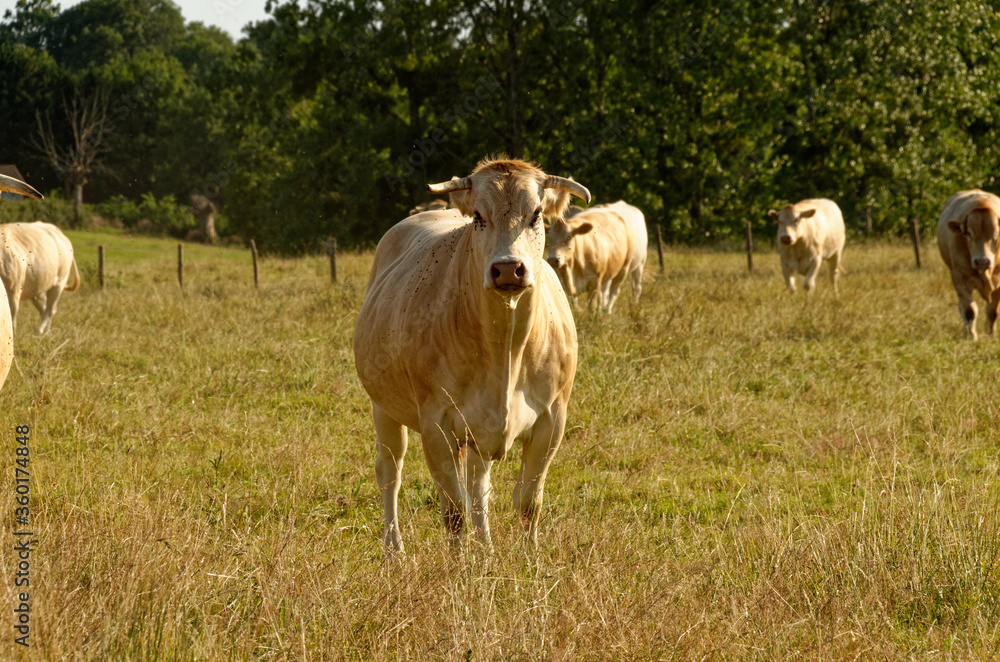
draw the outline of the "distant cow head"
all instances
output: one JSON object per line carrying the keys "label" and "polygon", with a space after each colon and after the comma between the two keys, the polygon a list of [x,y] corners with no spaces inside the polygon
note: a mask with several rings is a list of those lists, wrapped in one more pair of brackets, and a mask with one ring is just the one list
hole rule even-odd
{"label": "distant cow head", "polygon": [[462,214],[473,219],[474,227],[473,241],[476,263],[482,267],[484,288],[510,297],[534,286],[536,270],[544,252],[544,238],[542,215],[555,213],[560,196],[547,195],[547,190],[565,190],[589,202],[590,195],[586,188],[571,180],[547,175],[535,166],[520,160],[490,159],[482,161],[470,176],[428,186],[429,191],[436,194],[462,192],[452,196],[452,201]]}
{"label": "distant cow head", "polygon": [[949,229],[954,233],[965,237],[969,249],[971,266],[975,271],[988,274],[997,263],[997,243],[1000,236],[1000,220],[995,209],[986,203],[970,211],[963,220],[953,220],[948,222]]}
{"label": "distant cow head", "polygon": [[777,221],[778,225],[778,231],[777,238],[780,243],[786,245],[793,245],[801,236],[800,224],[801,220],[809,218],[815,215],[816,209],[796,210],[794,206],[790,204],[782,208],[780,212],[773,210],[769,210],[768,215]]}
{"label": "distant cow head", "polygon": [[557,219],[545,230],[549,248],[547,261],[558,272],[572,267],[573,243],[574,238],[592,232],[594,225],[586,220],[577,222],[570,220]]}
{"label": "distant cow head", "polygon": [[0,175],[0,191],[4,191],[11,192],[37,199],[44,199],[41,194],[29,185],[15,178],[9,177],[4,175]]}

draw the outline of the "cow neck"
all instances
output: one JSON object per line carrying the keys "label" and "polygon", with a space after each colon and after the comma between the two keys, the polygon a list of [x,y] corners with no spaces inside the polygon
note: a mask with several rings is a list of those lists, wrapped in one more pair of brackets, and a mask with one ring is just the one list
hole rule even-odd
{"label": "cow neck", "polygon": [[[505,298],[483,287],[483,276],[486,265],[476,264],[476,260],[469,260],[463,276],[463,291],[473,293],[466,299],[468,324],[462,326],[475,335],[482,353],[483,375],[501,375],[501,387],[504,394],[504,412],[509,411],[509,406],[521,367],[524,353],[534,324],[538,309],[540,274],[536,277],[536,285],[522,292],[512,307]],[[466,237],[469,244],[469,255],[473,254],[471,244],[472,224]]]}

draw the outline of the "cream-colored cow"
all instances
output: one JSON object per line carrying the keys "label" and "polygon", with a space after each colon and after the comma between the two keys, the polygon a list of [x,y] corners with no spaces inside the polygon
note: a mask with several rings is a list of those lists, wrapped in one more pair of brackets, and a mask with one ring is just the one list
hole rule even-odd
{"label": "cream-colored cow", "polygon": [[425,212],[396,224],[379,242],[354,337],[355,364],[362,384],[371,398],[377,441],[376,475],[383,500],[385,521],[384,544],[387,552],[404,549],[396,511],[408,428],[419,431],[424,453],[440,496],[442,515],[453,542],[458,542],[468,513],[479,539],[489,545],[488,508],[491,464],[509,454],[516,439],[523,442],[521,469],[512,497],[532,546],[535,542],[545,477],[561,440],[578,357],[574,320],[556,275],[544,261],[543,213],[546,189],[566,189],[589,201],[589,192],[577,183],[549,175],[524,161],[500,159],[482,161],[470,176],[427,187],[434,194],[454,192],[459,209]]}
{"label": "cream-colored cow", "polygon": [[60,297],[63,291],[75,291],[79,285],[80,280],[70,240],[55,226],[44,222],[0,224],[0,278],[3,282],[9,302],[12,324],[16,333],[18,307],[22,300],[30,299],[39,311],[42,319],[38,331],[41,335],[48,331]]}
{"label": "cream-colored cow", "polygon": [[[0,388],[4,384],[13,360],[13,323],[5,289],[0,287]],[[33,188],[20,180],[2,175],[0,175],[0,191],[7,191],[42,200],[42,195]]]}
{"label": "cream-colored cow", "polygon": [[978,291],[986,302],[986,332],[992,334],[996,324],[1000,299],[1000,277],[998,243],[1000,236],[1000,197],[981,190],[959,191],[947,201],[940,215],[937,230],[938,247],[944,261],[950,270],[952,281],[959,299],[959,312],[964,324],[966,334],[975,341],[978,337],[975,327],[977,306],[973,299],[973,292]]}
{"label": "cream-colored cow", "polygon": [[558,274],[565,290],[575,306],[579,293],[589,292],[589,306],[593,309],[597,303],[607,313],[611,312],[623,282],[627,279],[631,280],[633,304],[638,303],[641,293],[643,271],[647,256],[648,237],[644,217],[639,209],[622,201],[611,204],[596,206],[576,213],[570,217],[560,216],[554,217],[546,232],[548,243],[548,262]]}
{"label": "cream-colored cow", "polygon": [[795,204],[787,204],[779,212],[772,209],[767,214],[778,222],[778,244],[782,271],[787,287],[793,293],[796,289],[794,277],[796,273],[804,276],[803,285],[808,294],[813,290],[822,261],[826,260],[830,264],[832,287],[837,292],[846,232],[842,214],[837,204],[828,199],[807,199]]}

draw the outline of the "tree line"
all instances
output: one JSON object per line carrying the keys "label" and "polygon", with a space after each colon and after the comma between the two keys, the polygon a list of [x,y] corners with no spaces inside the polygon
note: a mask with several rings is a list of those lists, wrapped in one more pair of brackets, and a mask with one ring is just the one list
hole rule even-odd
{"label": "tree line", "polygon": [[[767,209],[806,197],[831,197],[842,207],[848,226],[861,233],[901,234],[915,217],[928,232],[945,198],[960,187],[997,191],[1000,3],[965,0],[737,0],[612,2],[597,0],[270,0],[267,19],[248,26],[239,41],[217,28],[187,21],[170,0],[88,0],[64,10],[51,0],[20,0],[0,23],[0,162],[16,163],[35,187],[93,201],[159,198],[185,204],[194,193],[216,204],[229,230],[274,253],[314,251],[327,236],[349,245],[370,245],[417,203],[427,201],[424,184],[468,174],[481,157],[500,152],[533,160],[549,173],[573,177],[591,189],[596,202],[627,201],[639,207],[670,242],[718,242],[740,236],[748,219],[759,232],[772,232]],[[95,137],[76,147],[80,109],[93,109],[102,119]],[[82,175],[59,169],[55,149],[64,157],[91,149],[89,170]]]}

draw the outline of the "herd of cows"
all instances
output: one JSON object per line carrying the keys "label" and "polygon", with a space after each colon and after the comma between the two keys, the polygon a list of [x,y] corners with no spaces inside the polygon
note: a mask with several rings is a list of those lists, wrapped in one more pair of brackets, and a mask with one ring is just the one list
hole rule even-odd
{"label": "herd of cows", "polygon": [[[562,439],[577,362],[577,334],[572,308],[579,306],[578,295],[587,294],[589,308],[611,313],[623,282],[631,282],[633,303],[639,303],[648,241],[643,212],[623,201],[581,209],[570,204],[572,195],[590,203],[590,191],[572,179],[548,175],[531,163],[505,158],[483,160],[469,176],[426,187],[434,194],[449,194],[450,202],[424,206],[390,229],[378,244],[354,335],[354,355],[360,381],[371,400],[376,439],[376,475],[383,502],[385,551],[391,554],[404,550],[398,519],[398,496],[409,428],[419,432],[426,460],[438,490],[443,518],[452,543],[459,544],[468,519],[479,541],[490,545],[488,513],[491,464],[505,457],[518,439],[522,441],[521,467],[512,496],[530,545],[535,545],[546,474]],[[13,337],[19,301],[31,298],[43,317],[39,333],[48,331],[61,291],[77,289],[80,281],[69,240],[51,224],[33,223],[0,225],[0,387],[13,361]],[[976,339],[974,290],[986,300],[987,333],[994,332],[1000,301],[999,241],[1000,237],[1000,197],[972,189],[952,195],[942,210],[937,230],[938,247],[952,277],[966,334]],[[829,263],[832,286],[836,292],[846,237],[841,209],[829,199],[809,199],[768,212],[776,222],[782,272],[788,289],[795,291],[795,274],[802,275],[804,288],[811,293],[823,260]],[[0,175],[0,189],[39,199],[43,196],[23,182]]]}

